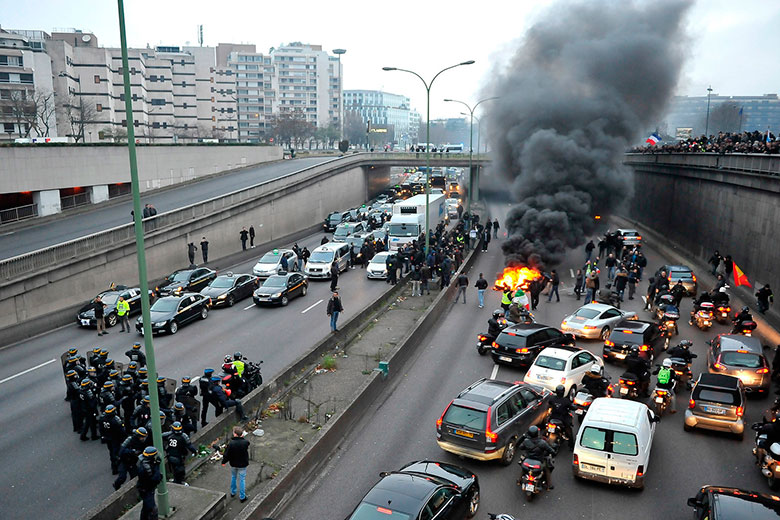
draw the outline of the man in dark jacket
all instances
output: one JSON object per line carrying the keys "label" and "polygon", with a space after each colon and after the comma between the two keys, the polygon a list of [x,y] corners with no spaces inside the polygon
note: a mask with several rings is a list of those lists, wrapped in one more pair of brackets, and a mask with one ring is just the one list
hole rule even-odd
{"label": "man in dark jacket", "polygon": [[458,287],[455,302],[456,303],[458,302],[461,295],[463,296],[463,304],[466,304],[466,291],[468,287],[469,282],[468,278],[465,273],[460,273],[456,279],[457,287]]}
{"label": "man in dark jacket", "polygon": [[553,294],[555,294],[557,302],[560,302],[560,299],[558,290],[560,282],[559,276],[556,270],[552,270],[550,280],[551,288],[549,293],[548,302],[552,301]]}
{"label": "man in dark jacket", "polygon": [[245,414],[241,401],[238,399],[230,399],[221,385],[221,378],[218,376],[212,376],[212,385],[210,390],[213,402],[221,407],[221,409],[227,409],[231,407],[235,407],[238,416],[240,420],[245,421],[249,419]]}
{"label": "man in dark jacket", "polygon": [[119,451],[123,441],[126,437],[126,433],[124,425],[121,419],[118,415],[118,411],[114,405],[105,406],[104,413],[98,418],[101,440],[106,445],[109,452],[112,474],[117,476],[119,463]]}
{"label": "man in dark jacket", "polygon": [[231,467],[231,483],[230,494],[234,498],[237,491],[237,476],[239,481],[238,489],[240,501],[244,503],[247,499],[245,487],[246,475],[249,459],[249,442],[244,437],[244,430],[237,426],[233,428],[233,437],[229,442],[225,450],[222,461],[222,466],[229,463]]}
{"label": "man in dark jacket", "polygon": [[200,243],[203,261],[204,264],[208,262],[208,258],[209,242],[207,241],[205,235]]}
{"label": "man in dark jacket", "polygon": [[192,241],[188,245],[188,257],[190,265],[194,265],[195,255],[197,248]]}
{"label": "man in dark jacket", "polygon": [[330,319],[331,332],[334,333],[338,332],[337,323],[338,318],[339,314],[343,311],[342,303],[340,298],[338,292],[334,291],[332,296],[328,303],[326,312]]}
{"label": "man in dark jacket", "polygon": [[146,448],[138,459],[137,469],[138,473],[138,480],[136,486],[139,496],[143,503],[140,516],[140,520],[157,520],[158,514],[155,498],[155,489],[162,479],[160,468],[161,462],[157,448],[151,446]]}
{"label": "man in dark jacket", "polygon": [[334,291],[338,288],[339,268],[338,264],[336,260],[331,263],[330,270],[331,281],[330,286],[330,291]]}
{"label": "man in dark jacket", "polygon": [[180,421],[175,421],[172,425],[172,430],[163,434],[163,443],[168,462],[173,472],[173,483],[184,484],[185,474],[185,463],[188,451],[194,455],[197,451],[190,441],[189,436],[183,432],[183,427]]}
{"label": "man in dark jacket", "polygon": [[757,300],[758,309],[761,314],[765,314],[768,309],[773,301],[773,294],[769,284],[765,284],[764,286],[755,293]]}

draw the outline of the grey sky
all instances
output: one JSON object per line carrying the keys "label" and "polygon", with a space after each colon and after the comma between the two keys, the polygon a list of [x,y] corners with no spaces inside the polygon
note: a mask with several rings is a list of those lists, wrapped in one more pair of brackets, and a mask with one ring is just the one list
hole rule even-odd
{"label": "grey sky", "polygon": [[[474,103],[483,84],[490,80],[492,67],[501,65],[513,50],[514,44],[549,1],[538,0],[428,1],[398,0],[394,2],[372,3],[345,0],[334,2],[303,0],[288,3],[238,0],[223,2],[212,1],[126,0],[125,5],[130,46],[197,44],[196,25],[204,24],[204,45],[215,45],[220,42],[256,43],[258,50],[266,53],[270,47],[293,41],[321,44],[324,49],[347,48],[343,60],[346,89],[380,89],[410,96],[413,105],[425,116],[425,92],[421,82],[407,73],[381,71],[382,65],[412,69],[428,79],[442,68],[471,58],[478,63],[446,72],[436,82],[432,92],[431,118],[457,117],[463,107],[441,101],[448,97]],[[773,0],[698,0],[688,21],[691,53],[677,92],[684,95],[705,95],[708,84],[720,95],[756,95],[780,92],[780,69],[773,58],[780,46],[780,2]],[[5,28],[50,30],[71,27],[94,32],[102,46],[118,46],[117,9],[114,0],[39,0],[32,2],[0,0],[0,24]],[[615,8],[620,8],[621,0],[614,0]]]}

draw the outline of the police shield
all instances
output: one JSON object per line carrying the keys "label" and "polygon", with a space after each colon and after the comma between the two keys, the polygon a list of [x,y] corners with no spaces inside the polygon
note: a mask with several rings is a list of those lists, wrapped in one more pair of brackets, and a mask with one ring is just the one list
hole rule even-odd
{"label": "police shield", "polygon": [[177,384],[176,380],[170,378],[166,378],[164,385],[164,387],[170,398],[167,403],[160,403],[160,407],[163,408],[169,409],[173,407],[174,396]]}
{"label": "police shield", "polygon": [[186,395],[187,396],[182,396],[179,400],[184,406],[186,410],[187,415],[196,425],[200,414],[201,403],[193,396]]}

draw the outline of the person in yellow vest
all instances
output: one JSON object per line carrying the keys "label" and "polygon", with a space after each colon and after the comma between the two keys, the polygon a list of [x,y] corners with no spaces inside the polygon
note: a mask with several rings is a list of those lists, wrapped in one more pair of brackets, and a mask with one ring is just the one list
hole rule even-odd
{"label": "person in yellow vest", "polygon": [[501,301],[501,307],[506,311],[507,311],[512,302],[511,299],[513,291],[511,287],[505,287],[503,293]]}
{"label": "person in yellow vest", "polygon": [[241,352],[236,352],[234,355],[234,359],[232,363],[237,375],[242,378],[245,366]]}
{"label": "person in yellow vest", "polygon": [[130,307],[129,303],[123,298],[125,297],[120,296],[116,305],[117,309],[117,316],[122,328],[120,332],[125,332],[130,333],[130,328],[129,317]]}

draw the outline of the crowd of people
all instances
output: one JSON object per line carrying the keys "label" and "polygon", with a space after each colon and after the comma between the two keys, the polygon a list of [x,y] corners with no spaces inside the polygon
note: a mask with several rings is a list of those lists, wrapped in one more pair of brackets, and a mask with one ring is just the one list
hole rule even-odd
{"label": "crowd of people", "polygon": [[754,154],[780,154],[780,143],[772,132],[748,131],[742,133],[720,132],[716,135],[692,137],[684,140],[661,144],[636,147],[631,150],[632,153],[656,154],[661,153],[706,153],[729,154],[735,153]]}

